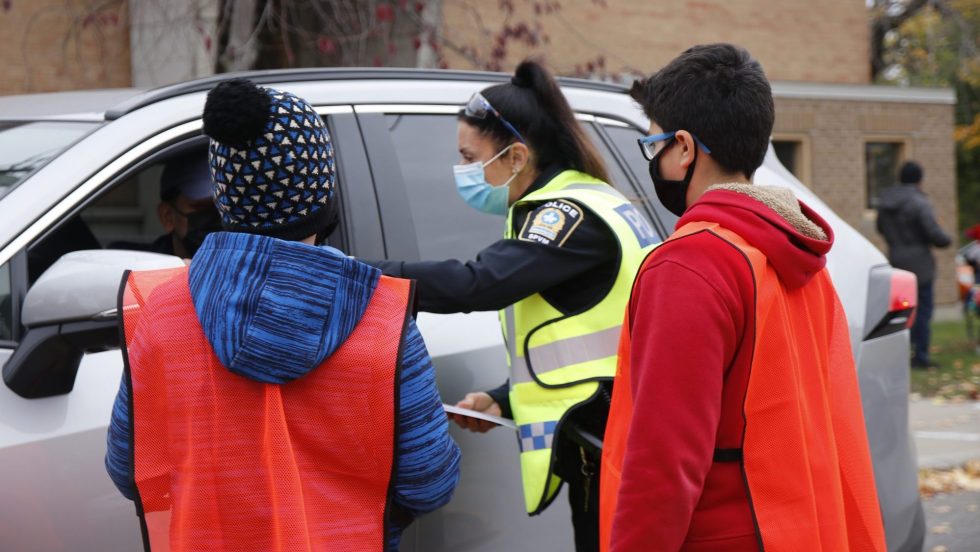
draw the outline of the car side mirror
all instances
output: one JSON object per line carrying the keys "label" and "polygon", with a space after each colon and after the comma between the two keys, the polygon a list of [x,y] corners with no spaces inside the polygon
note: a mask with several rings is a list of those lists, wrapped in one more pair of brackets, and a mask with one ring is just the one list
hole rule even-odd
{"label": "car side mirror", "polygon": [[3,368],[3,380],[11,390],[24,398],[38,398],[67,394],[72,390],[80,362],[85,353],[108,350],[119,346],[119,333],[117,327],[117,302],[122,276],[126,270],[148,270],[183,266],[183,261],[177,257],[145,252],[117,250],[84,250],[66,254],[41,275],[25,296],[21,317],[26,333]]}

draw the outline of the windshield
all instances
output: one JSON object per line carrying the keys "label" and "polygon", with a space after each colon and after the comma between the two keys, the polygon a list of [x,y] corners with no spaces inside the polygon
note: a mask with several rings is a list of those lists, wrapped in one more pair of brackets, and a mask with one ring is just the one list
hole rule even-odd
{"label": "windshield", "polygon": [[82,122],[59,122],[53,121],[29,122],[20,122],[0,121],[0,198],[25,179],[26,177],[90,131],[98,123]]}

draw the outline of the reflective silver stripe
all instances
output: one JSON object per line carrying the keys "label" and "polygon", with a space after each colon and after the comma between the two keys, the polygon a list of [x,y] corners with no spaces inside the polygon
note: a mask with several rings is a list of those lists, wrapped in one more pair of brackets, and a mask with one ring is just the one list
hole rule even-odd
{"label": "reflective silver stripe", "polygon": [[511,357],[512,359],[510,369],[511,377],[510,381],[511,389],[515,384],[532,382],[533,380],[527,367],[526,360],[522,357]]}
{"label": "reflective silver stripe", "polygon": [[530,348],[531,365],[538,376],[556,369],[576,364],[597,360],[616,355],[621,328],[617,326],[609,329],[583,335],[567,338],[539,346]]}
{"label": "reflective silver stripe", "polygon": [[505,343],[508,354],[510,366],[510,381],[511,389],[517,383],[527,382],[532,380],[523,357],[517,357],[517,351],[515,333],[516,333],[515,308],[512,304],[504,309],[505,326],[506,330]]}
{"label": "reflective silver stripe", "polygon": [[[609,329],[579,336],[563,339],[528,349],[535,374],[540,378],[543,374],[567,366],[602,359],[617,354],[621,327],[617,326]],[[507,308],[508,314],[506,318],[508,337],[507,344],[510,360],[511,385],[533,381],[525,358],[517,356],[512,332],[514,320],[512,310]]]}
{"label": "reflective silver stripe", "polygon": [[628,202],[627,198],[620,192],[611,186],[607,185],[588,184],[581,183],[577,184],[572,184],[563,188],[562,190],[582,190],[593,191],[610,195],[625,202]]}

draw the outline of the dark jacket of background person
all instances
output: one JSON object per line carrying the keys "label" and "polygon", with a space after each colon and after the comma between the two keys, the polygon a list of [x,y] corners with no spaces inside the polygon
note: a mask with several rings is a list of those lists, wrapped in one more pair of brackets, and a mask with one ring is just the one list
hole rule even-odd
{"label": "dark jacket of background person", "polygon": [[935,260],[930,250],[931,247],[945,248],[951,244],[951,237],[942,230],[935,218],[932,207],[925,193],[913,184],[901,184],[887,189],[881,194],[878,209],[877,228],[888,244],[888,256],[890,262],[894,267],[914,272],[920,284],[927,284],[933,282],[935,275]]}

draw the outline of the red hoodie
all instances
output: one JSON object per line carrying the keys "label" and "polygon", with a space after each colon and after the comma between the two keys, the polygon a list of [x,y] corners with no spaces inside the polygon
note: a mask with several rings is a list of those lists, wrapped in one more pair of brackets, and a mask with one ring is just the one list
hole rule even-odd
{"label": "red hoodie", "polygon": [[[620,552],[677,551],[746,551],[760,548],[739,462],[712,462],[715,448],[741,448],[744,425],[742,410],[751,360],[754,316],[753,275],[747,260],[731,244],[710,233],[702,232],[662,245],[654,261],[643,268],[634,286],[629,309],[632,326],[631,372],[633,397],[633,422],[629,432],[612,535],[612,550]],[[834,241],[830,226],[804,204],[771,195],[763,199],[793,219],[792,223],[752,195],[768,189],[737,185],[708,191],[678,220],[677,228],[694,221],[715,222],[738,234],[765,254],[780,278],[790,289],[802,286],[825,265],[825,255]]]}

